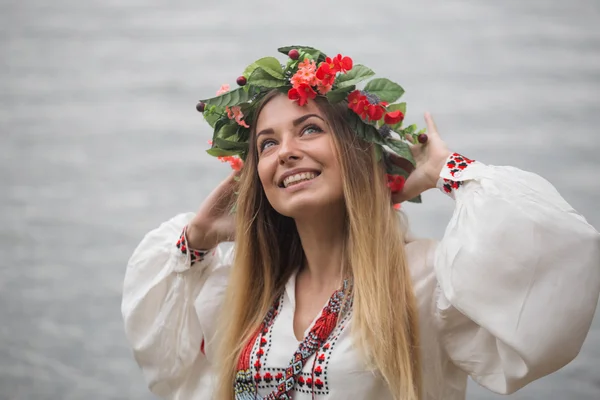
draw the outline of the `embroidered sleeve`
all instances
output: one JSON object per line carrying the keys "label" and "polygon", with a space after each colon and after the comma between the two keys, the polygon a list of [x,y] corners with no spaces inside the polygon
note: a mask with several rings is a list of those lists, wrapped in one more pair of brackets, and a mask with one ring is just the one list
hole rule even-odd
{"label": "embroidered sleeve", "polygon": [[453,153],[448,158],[440,174],[440,178],[436,186],[446,194],[453,198],[455,197],[455,191],[461,187],[466,179],[465,173],[476,161],[468,158],[458,153]]}
{"label": "embroidered sleeve", "polygon": [[441,174],[441,178],[448,180],[450,195],[456,199],[454,211],[441,241],[431,254],[430,259],[438,284],[434,317],[438,328],[440,343],[455,365],[467,373],[479,384],[497,393],[510,394],[537,379],[561,368],[572,360],[579,352],[591,325],[600,294],[600,234],[582,216],[573,209],[550,183],[538,175],[512,167],[487,165],[453,153]]}
{"label": "embroidered sleeve", "polygon": [[176,216],[146,234],[129,259],[125,273],[121,308],[127,340],[152,392],[160,398],[212,398],[204,389],[194,389],[183,385],[189,375],[201,380],[210,379],[208,367],[213,361],[219,314],[227,286],[233,251],[232,247],[225,256],[219,246],[206,254],[194,256],[195,266],[190,268],[192,251],[188,248],[185,238],[185,227],[194,217],[194,213],[184,213]]}
{"label": "embroidered sleeve", "polygon": [[188,246],[187,237],[187,224],[183,229],[183,230],[176,244],[177,248],[180,250],[183,255],[189,256],[189,267],[193,266],[195,263],[200,262],[212,251],[215,249],[203,250],[193,249]]}

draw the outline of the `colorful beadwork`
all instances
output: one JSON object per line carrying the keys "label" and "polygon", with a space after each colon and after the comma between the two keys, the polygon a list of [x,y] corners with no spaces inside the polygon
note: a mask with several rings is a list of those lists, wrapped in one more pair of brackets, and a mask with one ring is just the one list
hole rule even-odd
{"label": "colorful beadwork", "polygon": [[[327,340],[336,326],[340,315],[345,315],[351,307],[351,299],[344,301],[345,293],[350,293],[350,284],[345,280],[343,287],[334,293],[307,335],[294,354],[284,373],[277,373],[274,377],[268,372],[263,376],[259,373],[262,366],[261,358],[264,353],[261,348],[267,343],[264,337],[268,332],[278,313],[278,308],[282,298],[278,299],[271,308],[257,331],[249,341],[240,356],[234,389],[236,400],[280,400],[291,399],[291,393],[297,383],[301,388],[305,383],[310,389],[322,389],[324,382],[319,376],[324,372],[322,367],[313,365],[311,377],[305,379],[300,375],[306,361],[321,348],[325,348],[324,344]],[[260,397],[257,392],[257,387],[262,379],[269,382],[276,380],[276,388],[265,397]],[[250,366],[251,354],[257,340],[259,340],[257,355],[257,360],[254,364],[254,375]]]}

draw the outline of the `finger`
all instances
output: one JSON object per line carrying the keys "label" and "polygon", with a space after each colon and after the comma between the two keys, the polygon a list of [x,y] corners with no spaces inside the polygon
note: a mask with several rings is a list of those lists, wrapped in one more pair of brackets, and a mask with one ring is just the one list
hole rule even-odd
{"label": "finger", "polygon": [[427,128],[427,131],[430,136],[439,136],[439,133],[437,127],[433,118],[429,112],[425,112],[425,120]]}

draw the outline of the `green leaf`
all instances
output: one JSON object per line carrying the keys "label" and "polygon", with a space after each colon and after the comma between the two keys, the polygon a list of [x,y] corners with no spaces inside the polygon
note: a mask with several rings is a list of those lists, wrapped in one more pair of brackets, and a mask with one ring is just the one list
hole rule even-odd
{"label": "green leaf", "polygon": [[403,139],[411,141],[414,145],[416,142],[415,132],[417,129],[416,123],[411,125],[403,129],[396,130]]}
{"label": "green leaf", "polygon": [[402,96],[404,92],[403,88],[399,85],[393,82],[386,78],[377,78],[368,82],[365,87],[364,90],[379,97],[381,101],[392,103]]}
{"label": "green leaf", "polygon": [[368,142],[376,144],[384,145],[386,144],[375,127],[365,122],[355,113],[349,110],[348,109],[347,120],[350,125],[359,137]]}
{"label": "green leaf", "polygon": [[415,161],[413,157],[408,144],[404,141],[391,138],[387,138],[385,141],[385,145],[386,145],[396,154],[401,157],[406,159],[415,165]]}
{"label": "green leaf", "polygon": [[248,79],[257,68],[261,68],[271,76],[278,79],[284,79],[283,70],[280,63],[276,58],[272,57],[265,57],[256,61],[250,65],[246,68],[243,74]]}
{"label": "green leaf", "polygon": [[240,126],[238,129],[237,134],[238,140],[242,142],[246,142],[247,143],[250,137],[250,128],[245,128]]}
{"label": "green leaf", "polygon": [[392,104],[387,106],[386,108],[388,112],[400,110],[403,114],[406,114],[406,103],[404,102],[402,103]]}
{"label": "green leaf", "polygon": [[229,138],[237,134],[239,127],[239,126],[234,120],[233,123],[229,123],[224,125],[217,131],[216,136],[216,137],[220,138],[225,139]]}
{"label": "green leaf", "polygon": [[353,85],[351,86],[345,87],[332,90],[326,94],[326,96],[330,103],[337,103],[347,98],[348,94],[354,90],[355,90],[355,86]]}
{"label": "green leaf", "polygon": [[219,157],[232,156],[238,155],[238,152],[234,151],[229,151],[214,147],[207,150],[205,151],[210,155],[215,157]]}
{"label": "green leaf", "polygon": [[299,53],[305,53],[310,55],[314,60],[318,62],[322,61],[326,58],[325,54],[321,51],[312,47],[297,45],[292,46],[287,46],[278,48],[278,52],[286,55],[287,56],[290,50],[295,49],[299,51]]}
{"label": "green leaf", "polygon": [[246,102],[255,94],[253,90],[245,90],[244,87],[241,87],[223,94],[219,96],[207,99],[201,101],[208,105],[213,105],[219,107],[233,106],[238,105]]}
{"label": "green leaf", "polygon": [[353,68],[345,74],[340,74],[336,79],[336,86],[339,88],[355,85],[360,82],[376,74],[370,69],[360,64],[358,64],[353,66]]}
{"label": "green leaf", "polygon": [[246,151],[248,147],[248,143],[230,141],[217,137],[215,137],[213,141],[213,148],[217,147],[218,148],[223,150],[236,152],[236,154],[240,152]]}
{"label": "green leaf", "polygon": [[257,67],[252,73],[248,79],[248,84],[255,86],[270,88],[275,88],[283,86],[287,84],[285,80],[276,78],[271,75],[267,71],[260,67]]}
{"label": "green leaf", "polygon": [[203,116],[207,123],[214,129],[215,125],[220,118],[222,118],[222,114],[215,112],[208,112],[204,111]]}
{"label": "green leaf", "polygon": [[216,121],[214,128],[213,137],[213,139],[218,136],[218,132],[226,125],[230,123],[230,119],[226,116]]}

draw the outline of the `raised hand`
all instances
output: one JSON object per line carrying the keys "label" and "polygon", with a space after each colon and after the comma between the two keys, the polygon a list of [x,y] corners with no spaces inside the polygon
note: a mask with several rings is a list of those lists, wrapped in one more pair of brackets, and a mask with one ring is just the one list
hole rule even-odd
{"label": "raised hand", "polygon": [[235,232],[235,216],[230,212],[234,202],[236,189],[238,185],[237,178],[241,173],[237,171],[233,171],[230,175],[213,190],[201,205],[196,215],[188,226],[187,230],[188,246],[194,249],[208,249],[216,247],[221,242],[234,240]]}
{"label": "raised hand", "polygon": [[[428,189],[435,188],[441,171],[447,158],[451,153],[447,146],[440,137],[437,128],[433,119],[429,113],[425,113],[425,118],[428,140],[423,144],[414,144],[410,146],[411,152],[416,163],[415,167],[406,180],[403,190],[392,195],[392,199],[393,203],[399,203],[417,196]],[[391,162],[396,162],[393,158]]]}

